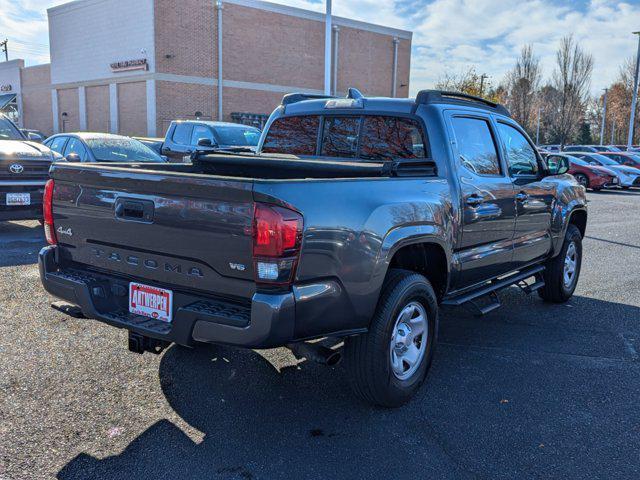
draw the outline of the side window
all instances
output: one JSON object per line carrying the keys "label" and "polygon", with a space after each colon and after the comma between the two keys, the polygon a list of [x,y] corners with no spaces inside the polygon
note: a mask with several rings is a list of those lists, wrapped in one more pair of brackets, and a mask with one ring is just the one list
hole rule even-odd
{"label": "side window", "polygon": [[503,123],[498,123],[498,129],[506,150],[509,173],[513,176],[526,176],[537,175],[539,171],[539,167],[537,157],[533,148],[524,136],[518,130],[511,126]]}
{"label": "side window", "polygon": [[193,132],[191,136],[190,145],[197,145],[200,139],[207,139],[211,140],[212,144],[216,143],[211,130],[209,127],[202,125],[195,125],[193,128]]}
{"label": "side window", "polygon": [[368,159],[425,158],[426,154],[424,142],[419,125],[415,121],[402,118],[378,116],[364,116],[360,144],[360,157]]}
{"label": "side window", "polygon": [[186,123],[177,123],[172,136],[173,143],[174,141],[176,144],[185,145],[189,145],[191,138],[192,124]]}
{"label": "side window", "polygon": [[325,117],[322,139],[322,146],[320,156],[337,157],[343,157],[352,158],[356,156],[358,144],[358,133],[360,117],[339,117]]}
{"label": "side window", "polygon": [[280,153],[296,155],[315,155],[316,151],[319,123],[319,116],[298,116],[280,118],[273,122],[268,131],[262,147],[262,152],[267,153]]}
{"label": "side window", "polygon": [[76,138],[70,138],[64,150],[64,155],[66,156],[73,153],[78,155],[83,162],[87,160],[87,153],[86,149],[80,140]]}
{"label": "side window", "polygon": [[54,151],[61,154],[66,140],[68,138],[64,136],[60,136],[53,139],[50,143],[49,147]]}
{"label": "side window", "polygon": [[467,169],[479,175],[500,175],[501,171],[496,147],[488,122],[482,119],[463,117],[453,117],[452,122],[458,148],[459,158],[460,163]]}

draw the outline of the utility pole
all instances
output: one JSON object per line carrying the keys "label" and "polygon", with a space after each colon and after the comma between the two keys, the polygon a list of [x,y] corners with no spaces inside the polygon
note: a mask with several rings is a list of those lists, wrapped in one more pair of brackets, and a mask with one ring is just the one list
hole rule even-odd
{"label": "utility pole", "polygon": [[635,116],[635,112],[637,103],[638,83],[639,79],[638,79],[640,67],[640,31],[633,32],[634,35],[638,35],[638,48],[636,61],[635,66],[634,84],[633,89],[632,101],[630,117],[629,126],[629,130],[627,144],[627,150],[631,149],[633,143],[633,139]]}
{"label": "utility pole", "polygon": [[331,49],[332,41],[332,19],[331,12],[332,4],[331,0],[326,0],[325,32],[325,48],[324,83],[324,93],[327,97],[331,95],[331,61],[332,53]]}
{"label": "utility pole", "polygon": [[604,88],[603,108],[600,137],[600,145],[603,145],[604,134],[605,128],[606,113],[607,105],[607,96],[608,88]]}
{"label": "utility pole", "polygon": [[2,52],[4,52],[5,56],[5,61],[8,61],[8,39],[3,40],[5,41],[0,42],[0,46],[2,46]]}
{"label": "utility pole", "polygon": [[480,96],[484,95],[483,94],[484,80],[489,76],[483,73],[480,77]]}

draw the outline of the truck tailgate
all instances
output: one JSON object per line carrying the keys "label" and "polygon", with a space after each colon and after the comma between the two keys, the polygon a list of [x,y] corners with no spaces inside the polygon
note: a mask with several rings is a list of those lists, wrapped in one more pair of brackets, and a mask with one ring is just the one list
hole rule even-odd
{"label": "truck tailgate", "polygon": [[76,262],[174,288],[187,288],[248,298],[254,291],[252,253],[253,182],[249,180],[219,178],[186,173],[175,173],[95,165],[59,165],[54,166],[52,173],[55,183],[53,210],[57,238],[67,257]]}

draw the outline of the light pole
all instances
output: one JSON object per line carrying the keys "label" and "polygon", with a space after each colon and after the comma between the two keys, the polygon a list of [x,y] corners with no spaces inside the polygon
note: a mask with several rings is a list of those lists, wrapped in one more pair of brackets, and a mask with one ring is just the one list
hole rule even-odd
{"label": "light pole", "polygon": [[633,142],[633,138],[635,117],[635,113],[637,101],[638,81],[639,72],[640,68],[640,30],[632,33],[638,36],[638,48],[636,61],[635,66],[634,84],[633,89],[632,101],[630,117],[628,138],[627,143],[627,150],[630,150]]}
{"label": "light pole", "polygon": [[602,120],[600,136],[600,145],[603,145],[604,134],[605,128],[606,113],[607,105],[607,96],[608,88],[604,88],[603,109]]}
{"label": "light pole", "polygon": [[614,116],[612,123],[611,141],[611,145],[614,145],[615,143],[615,135],[616,123],[615,118]]}
{"label": "light pole", "polygon": [[331,94],[331,58],[332,54],[331,50],[332,40],[332,12],[331,14],[332,4],[331,0],[326,0],[325,32],[325,48],[324,83],[324,93],[327,97]]}
{"label": "light pole", "polygon": [[540,124],[540,120],[541,108],[542,107],[538,106],[537,114],[537,118],[536,137],[536,146],[539,146],[539,142]]}

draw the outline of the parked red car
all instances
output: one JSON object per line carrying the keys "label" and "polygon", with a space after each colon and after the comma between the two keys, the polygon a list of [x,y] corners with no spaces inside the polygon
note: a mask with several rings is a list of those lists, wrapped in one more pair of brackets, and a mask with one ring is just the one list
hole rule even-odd
{"label": "parked red car", "polygon": [[640,170],[640,153],[626,152],[599,152],[599,153],[608,157],[622,165],[633,167]]}
{"label": "parked red car", "polygon": [[553,164],[556,157],[564,157],[569,160],[570,168],[568,173],[572,174],[580,184],[586,188],[598,191],[604,188],[618,188],[620,184],[617,174],[608,168],[589,164],[583,160],[571,155],[563,154],[549,154],[546,159],[548,164]]}

